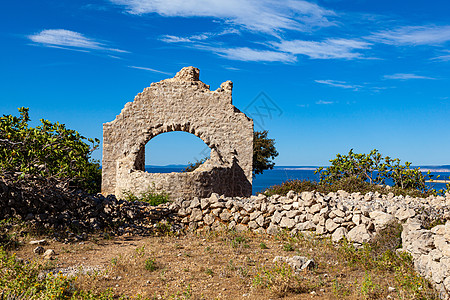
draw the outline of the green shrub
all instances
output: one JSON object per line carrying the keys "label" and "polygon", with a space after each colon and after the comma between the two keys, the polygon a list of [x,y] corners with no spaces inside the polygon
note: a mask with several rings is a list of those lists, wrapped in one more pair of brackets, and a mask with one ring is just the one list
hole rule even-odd
{"label": "green shrub", "polygon": [[157,265],[155,259],[149,258],[147,259],[146,259],[144,263],[145,265],[145,269],[151,272],[155,271],[157,269]]}
{"label": "green shrub", "polygon": [[138,196],[137,196],[130,191],[124,191],[123,194],[123,199],[129,201],[139,201],[148,203],[153,206],[156,206],[160,204],[169,202],[169,194],[165,192],[156,192],[154,188],[148,188],[147,191],[143,192]]}
{"label": "green shrub", "polygon": [[[276,194],[284,195],[291,190],[296,192],[311,191],[315,191],[323,193],[336,192],[339,190],[344,190],[350,193],[359,192],[363,194],[370,192],[384,194],[392,193],[395,195],[409,195],[415,197],[425,197],[439,193],[435,190],[427,187],[425,182],[433,177],[428,171],[425,175],[421,173],[419,168],[411,168],[411,163],[407,162],[403,165],[400,164],[400,160],[382,156],[376,149],[367,154],[355,154],[351,149],[348,155],[342,155],[338,154],[336,159],[329,161],[333,164],[326,168],[318,168],[314,174],[319,174],[320,178],[319,182],[305,180],[289,180],[279,185],[275,185],[267,189],[264,193],[269,196]],[[393,182],[392,187],[386,185],[386,182]]]}
{"label": "green shrub", "polygon": [[[27,125],[30,120],[27,108],[21,107],[19,109],[20,116],[5,115],[0,118],[0,173],[20,174],[19,179],[29,179],[46,180],[55,179],[69,187],[81,188],[92,193],[99,192],[101,185],[101,171],[99,163],[91,161],[91,154],[99,145],[99,139],[86,139],[76,131],[66,128],[64,124],[56,123],[41,119],[41,125],[34,128]],[[85,142],[90,142],[90,146]]]}
{"label": "green shrub", "polygon": [[319,191],[319,186],[317,182],[305,180],[289,180],[279,185],[275,185],[267,189],[264,193],[268,196],[274,195],[276,194],[281,195],[285,195],[291,190],[298,192],[307,191]]}
{"label": "green shrub", "polygon": [[354,153],[352,148],[347,155],[343,155],[337,154],[336,159],[330,160],[332,165],[326,168],[320,167],[314,172],[320,174],[320,183],[325,183],[332,184],[340,181],[346,178],[355,178],[358,180],[372,184],[384,185],[387,181],[391,180],[394,186],[406,190],[411,189],[426,192],[428,188],[425,183],[427,179],[432,179],[433,175],[428,171],[425,177],[420,170],[420,168],[411,168],[411,162],[405,162],[405,165],[401,165],[399,158],[393,159],[388,156],[384,157],[375,149],[368,154],[362,154]]}

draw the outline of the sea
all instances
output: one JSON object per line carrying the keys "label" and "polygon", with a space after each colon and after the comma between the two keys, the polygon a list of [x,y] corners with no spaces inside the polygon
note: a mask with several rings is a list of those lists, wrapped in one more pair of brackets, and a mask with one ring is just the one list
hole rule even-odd
{"label": "sea", "polygon": [[[313,172],[319,167],[315,166],[276,166],[271,170],[267,170],[262,173],[264,174],[258,174],[253,180],[252,190],[253,194],[256,194],[264,191],[268,188],[274,185],[278,185],[289,180],[304,180],[319,181],[319,175]],[[441,166],[419,166],[422,172],[430,171],[435,179],[438,174],[440,180],[448,180],[450,177],[450,165],[445,165]],[[179,165],[159,166],[147,165],[145,170],[150,173],[162,173],[181,172],[187,166],[183,165]],[[426,184],[437,190],[445,188],[446,184],[442,183],[431,182]]]}

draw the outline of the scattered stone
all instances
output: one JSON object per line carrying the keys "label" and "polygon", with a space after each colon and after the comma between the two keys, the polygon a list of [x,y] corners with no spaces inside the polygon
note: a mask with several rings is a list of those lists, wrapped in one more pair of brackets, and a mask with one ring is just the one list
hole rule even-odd
{"label": "scattered stone", "polygon": [[44,252],[43,257],[46,260],[52,260],[53,258],[56,254],[54,250],[52,249],[48,249]]}
{"label": "scattered stone", "polygon": [[34,253],[40,255],[44,253],[45,249],[41,246],[37,246],[33,251]]}
{"label": "scattered stone", "polygon": [[40,240],[34,240],[29,242],[30,245],[46,245],[49,243],[44,239]]}

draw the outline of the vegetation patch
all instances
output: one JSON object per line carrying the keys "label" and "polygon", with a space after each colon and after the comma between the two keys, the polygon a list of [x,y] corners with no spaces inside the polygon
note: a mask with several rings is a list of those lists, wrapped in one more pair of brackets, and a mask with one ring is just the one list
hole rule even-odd
{"label": "vegetation patch", "polygon": [[47,182],[56,180],[60,186],[71,188],[80,188],[92,193],[100,192],[101,180],[101,171],[99,163],[91,159],[91,154],[99,145],[100,140],[86,138],[74,130],[67,129],[64,124],[56,123],[41,119],[41,125],[33,128],[29,126],[29,108],[21,107],[19,109],[20,116],[5,115],[0,118],[0,174],[8,174],[15,177],[19,180],[23,180],[39,182]]}
{"label": "vegetation patch", "polygon": [[144,192],[143,192],[139,195],[138,196],[133,193],[130,191],[124,191],[123,194],[123,199],[127,201],[133,202],[136,201],[145,202],[151,205],[152,206],[157,206],[157,205],[169,202],[169,193],[162,191],[163,192],[158,192],[153,188],[149,188]]}
{"label": "vegetation patch", "polygon": [[[320,178],[319,182],[304,180],[289,180],[279,185],[275,185],[267,189],[264,193],[269,196],[277,194],[281,195],[285,195],[291,190],[296,192],[311,191],[315,191],[323,193],[335,192],[342,190],[351,193],[358,193],[365,194],[369,192],[384,194],[388,194],[418,197],[427,197],[431,195],[444,194],[446,190],[435,190],[426,186],[426,181],[431,181],[440,177],[435,178],[430,172],[422,173],[419,168],[412,168],[410,162],[406,162],[403,166],[398,158],[393,159],[388,156],[384,157],[375,149],[368,154],[356,154],[351,149],[347,155],[343,155],[337,154],[336,159],[330,160],[331,166],[324,168],[318,168],[314,173],[319,174]],[[450,188],[450,184],[447,184],[447,190]]]}

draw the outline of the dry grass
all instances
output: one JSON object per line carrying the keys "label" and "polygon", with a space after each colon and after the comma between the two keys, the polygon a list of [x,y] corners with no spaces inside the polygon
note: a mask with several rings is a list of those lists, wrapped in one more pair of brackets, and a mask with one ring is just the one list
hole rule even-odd
{"label": "dry grass", "polygon": [[[380,245],[386,238],[380,237],[373,249],[369,245],[360,251],[345,243],[337,247],[327,239],[310,235],[290,237],[289,233],[282,233],[274,237],[249,233],[240,233],[224,231],[179,236],[121,237],[110,239],[92,238],[88,241],[74,244],[63,244],[55,241],[44,247],[53,249],[57,252],[56,260],[47,263],[47,268],[77,266],[94,266],[99,269],[89,275],[79,275],[75,282],[76,288],[99,293],[110,289],[112,298],[123,296],[135,299],[147,298],[152,299],[352,299],[386,299],[389,295],[393,299],[436,299],[427,282],[414,274],[409,257],[399,257],[388,247],[381,252]],[[317,267],[296,275],[287,265],[273,263],[273,258],[280,255],[285,256],[299,255],[314,259]],[[18,258],[45,263],[32,251],[33,246],[26,244],[15,251]],[[391,228],[388,235],[395,235],[395,229]],[[395,292],[389,292],[387,287],[395,287]]]}

